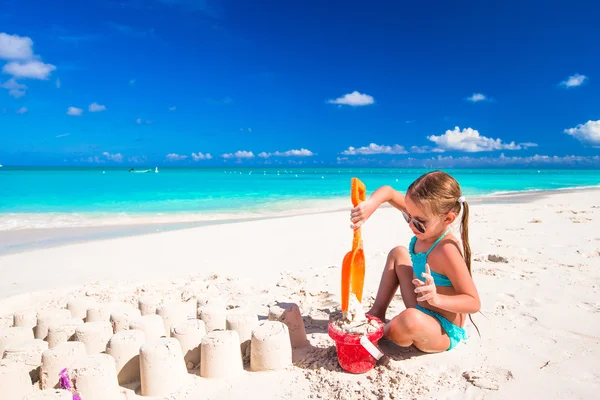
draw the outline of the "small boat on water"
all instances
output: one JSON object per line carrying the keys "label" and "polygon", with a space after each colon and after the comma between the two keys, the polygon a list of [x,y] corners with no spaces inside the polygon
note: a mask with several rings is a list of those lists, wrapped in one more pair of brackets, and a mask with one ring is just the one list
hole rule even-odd
{"label": "small boat on water", "polygon": [[128,171],[131,173],[149,173],[153,170],[150,169],[142,170],[136,170],[132,168]]}
{"label": "small boat on water", "polygon": [[157,167],[155,167],[155,173],[158,173],[159,172]]}

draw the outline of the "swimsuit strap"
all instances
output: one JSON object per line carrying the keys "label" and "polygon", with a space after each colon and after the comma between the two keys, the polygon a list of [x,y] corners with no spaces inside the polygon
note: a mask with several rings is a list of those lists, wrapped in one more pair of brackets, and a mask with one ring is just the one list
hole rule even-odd
{"label": "swimsuit strap", "polygon": [[426,256],[430,255],[429,254],[440,241],[449,233],[450,229],[451,228],[448,228],[445,233],[436,240],[426,253]]}

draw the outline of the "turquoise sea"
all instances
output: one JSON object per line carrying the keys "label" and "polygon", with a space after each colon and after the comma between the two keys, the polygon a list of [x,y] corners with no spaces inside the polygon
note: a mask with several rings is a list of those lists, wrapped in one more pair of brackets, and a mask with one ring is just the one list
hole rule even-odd
{"label": "turquoise sea", "polygon": [[[160,168],[157,174],[153,168],[150,173],[129,173],[127,167],[115,168],[34,168],[2,167],[0,171],[0,229],[76,225],[86,218],[110,217],[119,218],[152,217],[194,219],[211,218],[217,215],[246,214],[265,215],[297,210],[331,208],[335,204],[338,208],[349,195],[351,177],[358,177],[366,184],[369,194],[381,185],[390,185],[403,192],[415,178],[427,171],[423,169],[311,168]],[[447,169],[461,184],[465,196],[482,196],[502,192],[514,192],[594,186],[600,185],[600,170]]]}

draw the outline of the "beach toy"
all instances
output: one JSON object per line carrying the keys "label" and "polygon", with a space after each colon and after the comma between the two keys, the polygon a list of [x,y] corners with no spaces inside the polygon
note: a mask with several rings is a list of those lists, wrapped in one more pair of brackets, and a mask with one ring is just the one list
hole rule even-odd
{"label": "beach toy", "polygon": [[[352,250],[346,254],[342,262],[341,293],[341,307],[344,314],[348,311],[350,292],[354,293],[359,303],[362,303],[362,296],[364,284],[365,267],[365,263],[362,238],[361,237],[361,227],[354,229],[352,246]],[[366,186],[357,178],[352,178],[351,183],[351,200],[354,207],[355,207],[366,199]]]}
{"label": "beach toy", "polygon": [[378,340],[384,335],[384,323],[378,318],[367,314],[368,322],[375,320],[377,323],[377,330],[371,333],[361,334],[347,333],[340,329],[333,323],[329,323],[328,332],[329,336],[335,341],[338,363],[345,371],[356,374],[365,373],[372,369],[383,355],[377,347]]}
{"label": "beach toy", "polygon": [[[66,368],[62,370],[61,369],[59,381],[60,388],[66,390],[70,392],[73,392],[71,381],[68,375],[67,369]],[[74,393],[72,395],[72,399],[75,400],[81,400],[81,398],[78,394]]]}

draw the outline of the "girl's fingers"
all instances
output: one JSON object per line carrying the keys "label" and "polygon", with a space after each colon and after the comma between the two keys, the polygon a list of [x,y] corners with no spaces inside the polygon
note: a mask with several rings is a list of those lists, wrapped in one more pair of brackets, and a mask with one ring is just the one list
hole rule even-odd
{"label": "girl's fingers", "polygon": [[421,286],[425,284],[425,283],[421,281],[418,279],[413,279],[412,282],[415,286]]}
{"label": "girl's fingers", "polygon": [[427,301],[433,297],[431,293],[427,293],[422,296],[417,298],[417,300],[421,302],[426,301]]}
{"label": "girl's fingers", "polygon": [[423,285],[425,286],[420,286],[414,289],[415,293],[419,293],[429,291],[431,290],[431,287],[427,285]]}
{"label": "girl's fingers", "polygon": [[427,284],[433,284],[434,282],[433,278],[432,277],[429,273],[422,273],[422,277],[425,278]]}

